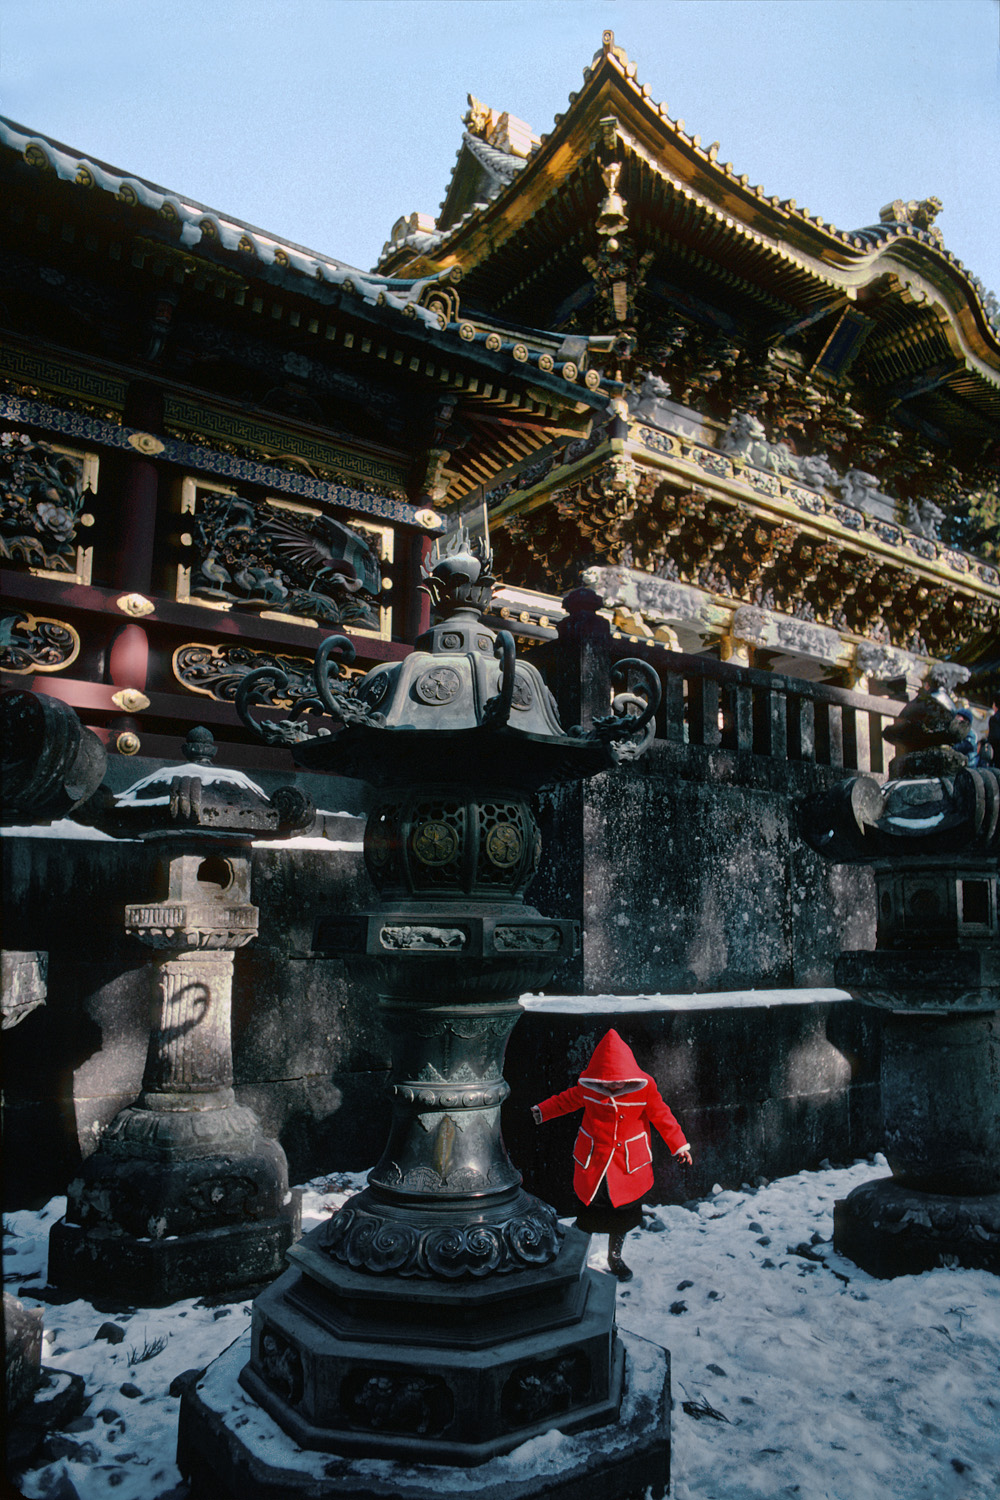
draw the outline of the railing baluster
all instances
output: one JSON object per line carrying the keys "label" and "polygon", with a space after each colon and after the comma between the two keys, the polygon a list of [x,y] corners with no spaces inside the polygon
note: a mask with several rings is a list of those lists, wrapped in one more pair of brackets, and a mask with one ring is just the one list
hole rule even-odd
{"label": "railing baluster", "polygon": [[885,743],[882,738],[883,715],[877,712],[870,711],[867,716],[868,723],[869,769],[874,773],[882,773],[886,768]]}
{"label": "railing baluster", "polygon": [[702,677],[690,677],[688,698],[690,739],[693,743],[714,747],[719,745],[721,737],[719,726],[719,684],[714,678]]}
{"label": "railing baluster", "polygon": [[844,738],[843,707],[838,703],[828,703],[827,707],[828,729],[828,764],[835,768],[844,768],[845,764],[844,751]]}
{"label": "railing baluster", "polygon": [[798,702],[800,758],[804,761],[813,762],[817,759],[816,703],[812,698],[800,696]]}
{"label": "railing baluster", "polygon": [[769,753],[774,758],[783,760],[788,757],[786,696],[786,683],[784,678],[776,678],[774,684],[768,690],[766,702],[769,743]]}
{"label": "railing baluster", "polygon": [[871,739],[871,715],[866,709],[851,710],[855,723],[855,766],[860,772],[869,773],[871,769],[872,750]]}
{"label": "railing baluster", "polygon": [[856,708],[845,704],[842,708],[842,728],[843,764],[846,769],[859,769],[859,747],[858,742]]}
{"label": "railing baluster", "polygon": [[724,725],[721,741],[724,747],[740,751],[751,751],[754,747],[754,691],[749,684],[739,681],[723,683],[722,690],[722,701]]}
{"label": "railing baluster", "polygon": [[684,713],[685,709],[684,676],[679,672],[668,669],[663,680],[663,704],[662,708],[664,737],[668,742],[683,743],[685,736]]}

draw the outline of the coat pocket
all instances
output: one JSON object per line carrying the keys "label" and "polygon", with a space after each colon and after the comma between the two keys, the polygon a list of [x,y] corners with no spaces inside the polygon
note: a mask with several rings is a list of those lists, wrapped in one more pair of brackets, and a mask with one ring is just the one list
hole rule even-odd
{"label": "coat pocket", "polygon": [[652,1161],[650,1140],[647,1133],[643,1132],[624,1142],[626,1171],[630,1174],[650,1165]]}
{"label": "coat pocket", "polygon": [[575,1163],[584,1169],[589,1165],[593,1152],[594,1142],[592,1136],[586,1131],[581,1129],[578,1134],[574,1148],[573,1157]]}

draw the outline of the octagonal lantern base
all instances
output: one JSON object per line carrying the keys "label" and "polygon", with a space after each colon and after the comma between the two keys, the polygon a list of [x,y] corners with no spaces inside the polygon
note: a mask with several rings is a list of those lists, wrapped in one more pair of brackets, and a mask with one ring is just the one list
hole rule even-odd
{"label": "octagonal lantern base", "polygon": [[377,1459],[303,1447],[243,1390],[239,1377],[249,1355],[249,1333],[229,1348],[182,1397],[178,1439],[178,1466],[190,1483],[192,1500],[399,1500],[440,1500],[443,1495],[474,1492],[479,1500],[604,1500],[660,1500],[669,1489],[670,1419],[670,1365],[667,1351],[631,1333],[618,1333],[624,1360],[623,1392],[618,1420],[572,1433],[551,1418],[546,1432],[526,1431],[517,1449],[489,1457],[474,1469],[424,1461],[405,1453]]}
{"label": "octagonal lantern base", "polygon": [[972,1196],[925,1193],[899,1184],[893,1177],[859,1185],[846,1199],[837,1201],[834,1207],[834,1245],[836,1250],[871,1275],[885,1279],[954,1265],[1000,1273],[1000,1193]]}
{"label": "octagonal lantern base", "polygon": [[615,1280],[585,1267],[590,1238],[574,1228],[565,1234],[556,1259],[548,1265],[446,1283],[392,1275],[373,1276],[340,1264],[322,1251],[322,1230],[314,1231],[290,1252],[291,1269],[254,1301],[251,1360],[240,1383],[304,1448],[475,1466],[557,1425],[564,1432],[615,1421],[622,1401],[622,1357],[615,1330]]}

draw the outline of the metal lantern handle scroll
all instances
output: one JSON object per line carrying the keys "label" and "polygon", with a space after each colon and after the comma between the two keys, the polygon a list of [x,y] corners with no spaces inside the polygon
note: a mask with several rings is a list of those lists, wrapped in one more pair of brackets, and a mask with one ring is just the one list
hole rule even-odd
{"label": "metal lantern handle scroll", "polygon": [[512,707],[515,679],[516,655],[515,643],[511,633],[505,630],[498,630],[494,653],[501,662],[501,681],[499,694],[488,701],[484,707],[481,723],[481,727],[496,729],[506,727]]}
{"label": "metal lantern handle scroll", "polygon": [[[611,672],[611,681],[615,684],[627,683],[630,672],[643,678],[645,697],[629,692],[616,694],[612,700],[610,716],[594,720],[593,737],[608,741],[628,740],[643,749],[656,732],[647,733],[661,701],[662,691],[659,676],[647,662],[637,658],[627,658],[616,663]],[[641,712],[636,715],[631,713],[630,708],[641,705]]]}
{"label": "metal lantern handle scroll", "polygon": [[235,707],[242,722],[260,739],[269,744],[291,744],[310,737],[310,732],[304,720],[298,722],[308,709],[319,709],[324,706],[320,699],[313,697],[300,699],[296,702],[293,719],[279,721],[255,719],[250,710],[258,687],[265,683],[272,685],[276,696],[289,684],[289,676],[276,666],[266,666],[249,673],[242,679],[235,697]]}
{"label": "metal lantern handle scroll", "polygon": [[314,667],[314,677],[318,694],[325,708],[336,720],[343,717],[341,707],[331,687],[331,677],[335,680],[341,678],[343,674],[340,660],[331,663],[330,659],[336,651],[344,663],[350,665],[356,658],[356,649],[349,639],[342,635],[330,635],[322,642],[317,652]]}

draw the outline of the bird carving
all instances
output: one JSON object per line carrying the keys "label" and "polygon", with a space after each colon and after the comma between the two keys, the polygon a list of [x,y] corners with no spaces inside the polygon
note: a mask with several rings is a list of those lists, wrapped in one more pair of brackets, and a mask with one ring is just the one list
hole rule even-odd
{"label": "bird carving", "polygon": [[347,527],[329,517],[317,517],[313,523],[314,529],[307,529],[282,520],[267,520],[262,531],[281,561],[288,567],[321,585],[326,592],[342,597],[363,591],[377,598],[381,590],[381,573],[378,560],[366,543]]}

